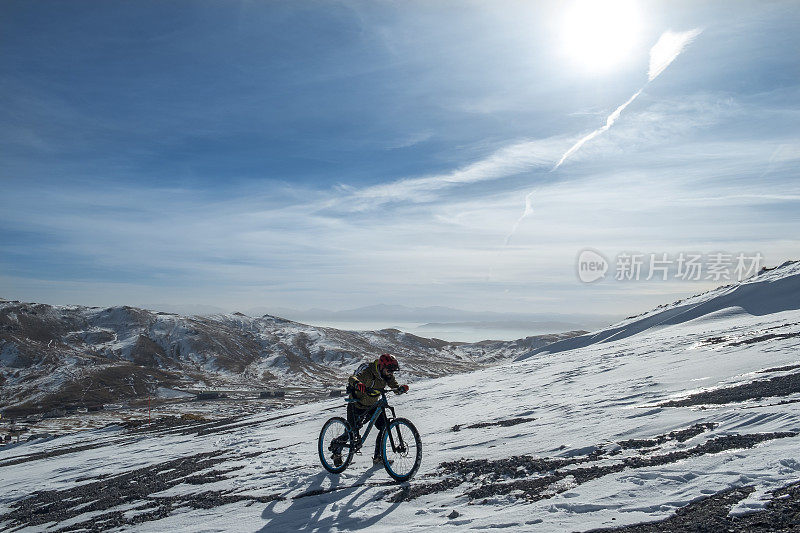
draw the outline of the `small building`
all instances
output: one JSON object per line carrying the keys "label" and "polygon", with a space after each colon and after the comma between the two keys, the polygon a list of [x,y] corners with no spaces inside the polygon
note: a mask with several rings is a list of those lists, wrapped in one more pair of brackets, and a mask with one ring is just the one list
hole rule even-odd
{"label": "small building", "polygon": [[197,393],[196,400],[216,400],[225,397],[221,393],[213,391],[206,391]]}
{"label": "small building", "polygon": [[259,398],[263,399],[268,398],[272,398],[272,392],[268,391],[261,391],[259,395]]}

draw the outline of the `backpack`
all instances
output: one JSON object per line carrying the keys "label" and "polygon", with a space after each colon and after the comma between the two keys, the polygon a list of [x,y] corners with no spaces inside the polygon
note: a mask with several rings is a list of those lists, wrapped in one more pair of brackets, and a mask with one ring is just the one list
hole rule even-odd
{"label": "backpack", "polygon": [[[369,367],[370,363],[363,363],[352,373],[351,377],[354,377],[359,374],[365,370]],[[346,389],[346,390],[350,395],[351,398],[355,399],[355,391],[349,384]]]}
{"label": "backpack", "polygon": [[354,372],[352,375],[354,376],[361,373],[369,367],[370,363],[362,363]]}

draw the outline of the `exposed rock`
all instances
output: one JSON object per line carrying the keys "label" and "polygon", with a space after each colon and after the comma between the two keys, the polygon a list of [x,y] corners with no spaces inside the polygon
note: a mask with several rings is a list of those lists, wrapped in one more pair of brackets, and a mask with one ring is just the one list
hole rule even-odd
{"label": "exposed rock", "polygon": [[[251,389],[298,387],[326,389],[340,387],[359,364],[389,351],[400,359],[404,380],[469,371],[504,360],[556,340],[567,338],[570,334],[544,335],[510,342],[456,343],[416,336],[393,329],[368,332],[347,331],[306,325],[267,315],[255,319],[239,313],[209,317],[186,317],[124,306],[103,309],[74,306],[60,306],[0,301],[0,407],[8,417],[48,411],[64,403],[83,406],[145,398],[159,387],[197,389]],[[282,398],[282,391],[272,396]]]}

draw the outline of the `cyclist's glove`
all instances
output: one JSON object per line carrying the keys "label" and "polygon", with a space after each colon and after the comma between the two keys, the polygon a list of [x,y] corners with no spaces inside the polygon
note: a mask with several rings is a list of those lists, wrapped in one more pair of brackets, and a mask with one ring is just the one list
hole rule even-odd
{"label": "cyclist's glove", "polygon": [[366,391],[366,387],[364,383],[360,382],[358,382],[355,387],[358,392],[362,394],[364,394]]}
{"label": "cyclist's glove", "polygon": [[402,394],[408,392],[409,388],[408,385],[404,384],[405,385],[400,385],[398,388],[398,394]]}

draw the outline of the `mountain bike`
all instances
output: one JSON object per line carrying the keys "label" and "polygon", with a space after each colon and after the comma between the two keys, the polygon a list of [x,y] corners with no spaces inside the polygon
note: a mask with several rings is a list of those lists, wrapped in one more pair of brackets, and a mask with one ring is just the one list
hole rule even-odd
{"label": "mountain bike", "polygon": [[[352,428],[346,419],[339,417],[330,418],[323,426],[319,436],[318,447],[319,458],[324,468],[335,475],[345,470],[368,437],[370,431],[381,413],[385,413],[387,421],[379,437],[379,446],[385,470],[397,482],[407,481],[416,473],[420,465],[422,456],[422,445],[419,433],[413,424],[408,419],[396,417],[394,408],[389,405],[384,391],[377,389],[366,389],[370,392],[380,392],[381,396],[370,418],[363,435],[359,435],[358,428]],[[364,423],[369,410],[359,422],[359,427]],[[355,398],[346,398],[344,402],[356,402]]]}

